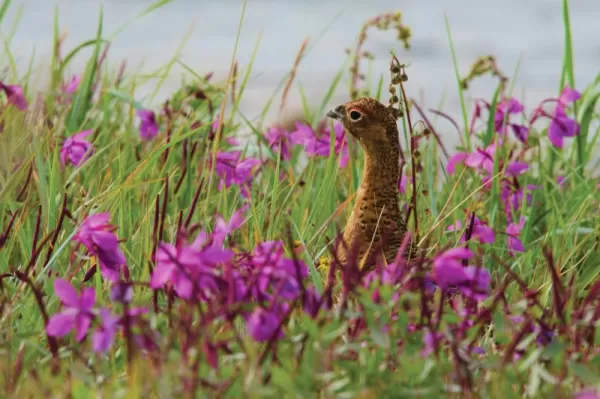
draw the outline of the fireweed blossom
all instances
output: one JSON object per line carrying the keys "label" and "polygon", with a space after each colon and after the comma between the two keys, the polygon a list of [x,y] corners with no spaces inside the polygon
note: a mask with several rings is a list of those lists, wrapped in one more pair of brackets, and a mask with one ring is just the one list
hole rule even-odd
{"label": "fireweed blossom", "polygon": [[408,180],[406,176],[407,175],[402,174],[402,176],[400,177],[398,186],[399,190],[400,193],[404,193],[406,189],[406,187]]}
{"label": "fireweed blossom", "polygon": [[101,308],[99,311],[100,325],[94,332],[92,335],[92,347],[95,352],[100,353],[106,352],[112,345],[119,326],[119,318],[115,316],[106,308]]}
{"label": "fireweed blossom", "polygon": [[524,143],[527,143],[528,132],[528,128],[523,125],[510,122],[510,116],[513,115],[522,114],[524,110],[524,106],[520,102],[513,98],[509,98],[499,103],[494,117],[495,127],[495,132],[505,135],[509,126],[517,139]]}
{"label": "fireweed blossom", "polygon": [[234,255],[232,251],[216,245],[209,234],[201,231],[193,243],[188,244],[179,239],[176,245],[160,242],[155,258],[156,266],[152,274],[150,285],[154,289],[161,288],[167,284],[173,286],[177,295],[185,299],[191,299],[194,293],[205,296],[210,296],[217,289],[216,276],[216,266],[230,261]]}
{"label": "fireweed blossom", "polygon": [[280,328],[280,318],[274,312],[257,307],[249,317],[248,317],[246,326],[249,334],[256,342],[264,342],[270,340],[275,335],[276,338],[281,338],[283,334]]}
{"label": "fireweed blossom", "polygon": [[224,243],[225,237],[231,234],[241,226],[244,220],[244,215],[250,205],[248,203],[241,208],[234,212],[229,221],[226,222],[221,215],[217,215],[214,232],[213,233],[214,245],[220,246]]}
{"label": "fireweed blossom", "polygon": [[596,389],[589,389],[587,390],[581,391],[574,395],[572,399],[600,399],[600,392]]}
{"label": "fireweed blossom", "polygon": [[445,291],[452,288],[458,289],[464,295],[472,299],[481,300],[486,298],[490,288],[490,275],[487,269],[471,266],[464,267],[461,261],[469,259],[474,255],[468,248],[455,248],[446,251],[436,256],[433,262],[433,277],[436,284]]}
{"label": "fireweed blossom", "polygon": [[516,161],[510,163],[506,166],[505,173],[510,176],[513,177],[517,177],[529,169],[529,165],[524,162]]}
{"label": "fireweed blossom", "polygon": [[62,86],[62,90],[65,94],[69,94],[70,95],[74,94],[78,87],[79,87],[81,80],[81,76],[79,75],[73,75],[73,76],[70,81],[66,83]]}
{"label": "fireweed blossom", "polygon": [[94,132],[91,130],[87,130],[73,135],[65,140],[60,151],[60,163],[62,169],[69,162],[76,167],[80,166],[94,153],[95,149],[93,145],[85,139]]}
{"label": "fireweed blossom", "polygon": [[241,160],[241,151],[223,151],[216,154],[215,171],[220,178],[220,182],[218,188],[220,191],[224,188],[228,188],[232,185],[237,185],[242,186],[242,196],[248,197],[249,193],[248,190],[252,182],[255,168],[256,167],[261,164],[261,161],[255,158],[251,157]]}
{"label": "fireweed blossom", "polygon": [[265,134],[265,138],[267,141],[268,145],[277,156],[279,156],[282,161],[289,160],[291,157],[291,147],[294,143],[290,138],[290,133],[286,131],[280,127],[270,127]]}
{"label": "fireweed blossom", "polygon": [[515,185],[506,180],[503,180],[500,195],[501,202],[504,206],[505,215],[509,221],[514,219],[513,213],[518,213],[524,201],[528,205],[530,205],[532,200],[532,192],[540,187],[530,184],[524,187],[515,186]]}
{"label": "fireweed blossom", "polygon": [[159,128],[157,123],[155,114],[152,110],[146,109],[141,109],[137,111],[137,115],[140,120],[140,124],[139,129],[140,137],[145,141],[153,139],[158,133]]}
{"label": "fireweed blossom", "polygon": [[0,81],[0,88],[6,93],[8,103],[11,104],[20,110],[24,111],[28,108],[28,104],[23,91],[22,87],[17,85],[6,85]]}
{"label": "fireweed blossom", "polygon": [[[581,95],[578,91],[568,87],[565,87],[558,99],[545,99],[534,112],[529,122],[532,124],[540,117],[547,117],[551,119],[548,129],[548,138],[553,145],[558,148],[564,148],[564,137],[573,137],[579,134],[580,127],[576,120],[568,117],[566,111],[569,106],[579,100]],[[544,111],[542,107],[547,102],[557,102],[551,115]]]}
{"label": "fireweed blossom", "polygon": [[569,104],[573,103],[581,97],[580,93],[567,87],[563,91],[554,110],[552,120],[548,129],[548,138],[556,148],[563,148],[563,137],[573,137],[577,135],[580,127],[576,120],[568,117],[565,111]]}
{"label": "fireweed blossom", "polygon": [[81,224],[73,239],[86,247],[90,254],[98,258],[102,275],[107,279],[114,282],[118,281],[122,271],[126,271],[126,260],[122,252],[119,247],[119,241],[117,237],[114,233],[115,227],[109,223],[111,216],[107,213],[101,213],[90,216],[85,220]]}
{"label": "fireweed blossom", "polygon": [[77,341],[82,341],[90,327],[92,319],[94,318],[93,309],[96,301],[94,288],[84,288],[79,296],[73,287],[68,281],[59,278],[55,280],[54,285],[55,292],[66,309],[52,316],[46,327],[48,335],[56,337],[62,337],[68,334],[71,330],[75,329]]}
{"label": "fireweed blossom", "polygon": [[[449,158],[446,168],[447,172],[451,175],[455,173],[458,165],[462,164],[479,172],[484,172],[482,180],[486,188],[489,188],[489,184],[493,175],[494,169],[494,155],[496,151],[496,144],[491,144],[484,149],[477,148],[473,153],[461,152],[457,153]],[[529,164],[519,161],[508,161],[504,170],[505,175],[512,177],[517,177],[529,169]],[[505,165],[503,161],[499,161],[498,167],[498,171],[502,171]]]}
{"label": "fireweed blossom", "polygon": [[457,164],[458,165],[463,164],[465,160],[469,154],[465,152],[458,152],[449,159],[447,164],[446,167],[447,173],[451,175],[455,173]]}
{"label": "fireweed blossom", "polygon": [[[194,289],[193,273],[200,267],[199,252],[188,246],[177,247],[173,245],[164,243],[160,243],[157,249],[155,258],[156,266],[152,274],[150,284],[151,288],[156,289],[161,288],[166,284],[171,285],[179,297],[186,299],[191,299]],[[206,274],[210,274],[210,270],[206,270]],[[205,287],[198,287],[201,289]]]}
{"label": "fireweed blossom", "polygon": [[507,246],[510,254],[514,256],[515,252],[524,252],[525,250],[522,241],[518,237],[522,230],[525,222],[525,220],[522,216],[519,223],[509,223],[506,230],[507,237]]}
{"label": "fireweed blossom", "polygon": [[[481,243],[493,243],[495,240],[495,235],[493,230],[484,222],[483,222],[478,218],[474,216],[473,225],[471,239],[477,239]],[[461,221],[457,220],[454,224],[450,225],[447,229],[447,231],[458,231],[464,228]],[[461,238],[460,242],[463,243],[466,241],[468,232],[470,225],[467,225],[465,232]],[[469,219],[469,224],[471,223]]]}
{"label": "fireweed blossom", "polygon": [[[305,151],[308,156],[313,157],[317,156],[326,157],[330,156],[331,138],[331,132],[328,124],[323,133],[318,135],[308,124],[296,122],[296,131],[291,133],[291,138],[292,142],[304,145]],[[336,156],[340,156],[339,167],[344,168],[347,164],[349,160],[349,148],[343,125],[338,122],[334,122],[334,152]]]}
{"label": "fireweed blossom", "polygon": [[452,156],[449,160],[446,167],[448,173],[451,174],[455,173],[456,166],[463,164],[473,169],[478,170],[482,169],[486,171],[491,175],[493,171],[495,148],[495,144],[491,144],[483,150],[478,148],[473,153],[459,152]]}
{"label": "fireweed blossom", "polygon": [[253,287],[253,294],[256,300],[269,300],[278,299],[293,300],[297,299],[301,292],[301,288],[299,284],[298,278],[303,279],[308,276],[308,269],[304,261],[289,259],[283,256],[283,250],[284,246],[282,241],[267,241],[258,244],[251,255],[248,267],[255,271],[258,275],[258,284]]}

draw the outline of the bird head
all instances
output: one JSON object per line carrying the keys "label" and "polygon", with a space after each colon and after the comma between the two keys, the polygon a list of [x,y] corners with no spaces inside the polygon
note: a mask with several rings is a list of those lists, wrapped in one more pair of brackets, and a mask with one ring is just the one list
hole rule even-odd
{"label": "bird head", "polygon": [[331,109],[327,114],[328,117],[340,121],[351,135],[360,141],[361,145],[366,149],[373,149],[388,146],[398,146],[398,131],[396,123],[396,119],[390,110],[384,105],[378,101],[372,98],[362,98],[342,104]]}

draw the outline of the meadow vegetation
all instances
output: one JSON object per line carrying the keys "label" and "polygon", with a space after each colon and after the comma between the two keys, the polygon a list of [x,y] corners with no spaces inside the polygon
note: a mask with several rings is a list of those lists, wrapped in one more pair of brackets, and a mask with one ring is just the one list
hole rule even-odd
{"label": "meadow vegetation", "polygon": [[[600,388],[600,249],[600,180],[598,158],[600,76],[587,87],[576,86],[567,0],[563,0],[564,58],[555,96],[528,110],[512,92],[512,78],[500,72],[493,56],[481,56],[470,71],[456,71],[456,88],[463,102],[459,121],[440,110],[431,111],[406,96],[412,67],[401,64],[413,34],[399,12],[382,15],[366,21],[353,48],[340,56],[341,70],[318,105],[302,97],[304,118],[291,129],[265,123],[265,115],[279,97],[302,96],[293,77],[310,46],[302,44],[289,76],[257,119],[240,113],[239,104],[253,67],[233,61],[226,81],[200,75],[176,57],[154,74],[139,75],[111,61],[109,43],[117,36],[104,30],[101,11],[96,37],[69,50],[62,45],[58,13],[48,86],[41,89],[30,85],[33,68],[18,71],[10,47],[11,23],[4,18],[12,2],[5,0],[0,7],[4,43],[0,127],[0,389],[2,397],[316,397],[357,398],[520,397],[593,398]],[[340,126],[324,118],[334,91],[348,83],[348,99],[372,96],[396,109],[404,154],[398,188],[413,236],[423,249],[415,262],[380,263],[369,273],[352,262],[339,266],[331,248],[348,213],[361,177],[361,147]],[[382,29],[398,36],[397,49],[390,55],[390,76],[369,75],[368,31]],[[138,84],[152,78],[158,89],[175,64],[187,70],[187,81],[158,107],[135,95]],[[487,73],[498,78],[497,91],[468,105],[464,94],[471,81]],[[444,148],[433,115],[450,120],[461,143],[456,149]],[[70,63],[85,49],[93,51],[83,71],[70,71]],[[162,0],[140,13],[157,12],[170,1]],[[448,42],[455,54],[448,21]]]}

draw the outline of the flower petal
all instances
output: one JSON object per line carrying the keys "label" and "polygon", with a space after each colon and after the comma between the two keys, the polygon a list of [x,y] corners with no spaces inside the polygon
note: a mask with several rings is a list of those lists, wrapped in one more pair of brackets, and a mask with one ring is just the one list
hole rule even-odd
{"label": "flower petal", "polygon": [[64,279],[59,278],[54,281],[54,287],[56,294],[61,300],[63,304],[69,307],[75,308],[79,307],[79,297],[76,291],[70,283]]}
{"label": "flower petal", "polygon": [[60,337],[64,336],[70,332],[74,328],[75,324],[76,313],[72,311],[66,311],[58,313],[51,317],[46,327],[46,332],[51,336],[56,337]]}
{"label": "flower petal", "polygon": [[94,307],[96,300],[96,292],[94,288],[89,288],[89,287],[83,289],[81,295],[79,308],[83,310],[90,310]]}

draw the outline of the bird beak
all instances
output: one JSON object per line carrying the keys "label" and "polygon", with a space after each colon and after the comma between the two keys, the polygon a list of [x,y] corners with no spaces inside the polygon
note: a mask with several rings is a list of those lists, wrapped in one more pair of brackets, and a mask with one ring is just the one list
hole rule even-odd
{"label": "bird beak", "polygon": [[327,114],[327,117],[341,121],[342,120],[343,120],[345,114],[345,110],[344,105],[338,105],[330,110]]}

